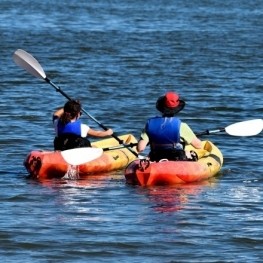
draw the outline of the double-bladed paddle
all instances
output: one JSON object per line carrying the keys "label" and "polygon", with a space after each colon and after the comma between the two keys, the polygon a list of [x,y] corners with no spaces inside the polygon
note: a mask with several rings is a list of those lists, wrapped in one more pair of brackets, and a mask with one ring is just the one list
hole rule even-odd
{"label": "double-bladed paddle", "polygon": [[[263,129],[263,120],[261,119],[253,119],[255,120],[250,120],[234,123],[224,128],[220,128],[212,130],[208,130],[195,134],[198,136],[215,134],[224,132],[232,136],[254,136],[260,133]],[[130,144],[126,144],[117,146],[108,147],[106,148],[102,148],[103,151],[108,151],[120,149],[126,147],[132,147],[137,146],[138,143],[128,143]],[[91,147],[90,153],[92,154],[93,147],[92,149]],[[144,158],[144,156],[139,156],[139,158]],[[94,148],[95,152],[96,148]]]}
{"label": "double-bladed paddle", "polygon": [[[250,120],[234,123],[225,127],[226,128],[219,128],[211,130],[207,130],[202,132],[196,133],[197,136],[199,136],[215,134],[224,132],[232,136],[241,136],[239,137],[246,136],[254,136],[260,134],[263,129],[263,119],[253,119],[255,120]],[[121,145],[120,146],[116,146],[105,148],[102,149],[105,151],[119,149],[125,147]],[[133,147],[137,145],[139,143],[129,143],[131,144],[126,144],[126,147]]]}
{"label": "double-bladed paddle", "polygon": [[[105,151],[115,150],[127,147],[133,147],[137,145],[137,143],[130,143],[126,144],[104,148],[93,148],[89,147],[79,148],[62,151],[61,152],[62,157],[68,164],[77,166],[94,160],[100,157],[103,153]],[[263,129],[263,119],[254,119],[256,120],[251,120],[239,122],[230,125],[226,127],[213,130],[208,130],[201,133],[197,134],[197,136],[214,134],[218,133],[225,132],[230,135],[235,136],[251,136],[259,134]],[[138,155],[139,158],[145,158],[145,156]]]}
{"label": "double-bladed paddle", "polygon": [[[61,88],[53,83],[46,75],[42,67],[39,63],[32,55],[21,49],[17,49],[14,53],[13,55],[13,59],[16,64],[27,71],[29,73],[38,78],[42,79],[48,83],[55,88],[56,91],[59,92],[65,97],[69,100],[72,100]],[[91,115],[84,109],[82,107],[82,110],[85,114],[99,125],[102,129],[107,130],[109,129]],[[126,148],[138,158],[138,154],[133,150],[125,146],[123,143],[123,141],[114,134],[110,135],[120,143],[118,144],[123,144]]]}

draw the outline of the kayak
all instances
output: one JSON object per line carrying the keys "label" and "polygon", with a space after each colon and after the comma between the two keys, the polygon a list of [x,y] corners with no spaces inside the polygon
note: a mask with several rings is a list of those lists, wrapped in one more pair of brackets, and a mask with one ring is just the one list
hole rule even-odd
{"label": "kayak", "polygon": [[[32,150],[26,157],[24,161],[24,165],[27,171],[32,178],[40,179],[61,178],[65,176],[70,169],[74,169],[63,157],[63,152],[57,151],[50,151]],[[108,172],[125,168],[129,163],[137,158],[129,149],[125,148],[110,150],[103,152],[100,157],[77,166],[78,176],[79,177],[89,174],[94,174]],[[114,138],[110,138],[97,141],[91,143],[94,149],[99,148],[108,148],[116,146],[116,149],[119,144]],[[118,137],[125,143],[137,143],[136,138],[131,134],[127,134]],[[135,150],[133,147],[132,149],[134,152]]]}
{"label": "kayak", "polygon": [[125,174],[126,182],[129,184],[145,186],[163,185],[182,184],[195,182],[204,180],[214,176],[219,172],[223,164],[223,156],[221,152],[212,142],[208,141],[202,141],[202,149],[195,149],[191,146],[186,146],[186,150],[191,151],[191,150],[195,151],[198,156],[198,161],[170,161],[166,159],[162,160],[158,162],[152,162],[147,159],[135,160],[128,165],[125,170]]}

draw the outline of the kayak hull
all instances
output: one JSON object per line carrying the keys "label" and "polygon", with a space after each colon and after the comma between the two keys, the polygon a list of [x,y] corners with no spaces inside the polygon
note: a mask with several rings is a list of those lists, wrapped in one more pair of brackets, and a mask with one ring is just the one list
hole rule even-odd
{"label": "kayak hull", "polygon": [[[208,141],[202,142],[203,148],[199,150],[194,149],[198,156],[198,161],[174,161],[162,160],[158,162],[151,162],[147,160],[135,160],[131,162],[125,170],[125,174],[126,182],[129,184],[145,186],[163,185],[182,184],[196,182],[200,181],[205,180],[216,175],[220,170],[223,164],[223,156],[221,152],[212,142]],[[187,146],[187,150],[193,150],[192,146]]]}
{"label": "kayak hull", "polygon": [[[61,178],[65,176],[65,175],[71,167],[63,158],[60,151],[44,151],[34,150],[29,153],[26,157],[24,161],[24,165],[26,169],[31,177],[40,179]],[[89,174],[92,174],[108,172],[125,168],[130,162],[136,159],[136,156],[127,149],[122,147],[121,149],[105,151],[100,157],[96,159],[86,163],[77,166],[78,174],[79,177]],[[102,148],[114,147],[119,145],[117,141],[113,138],[105,139],[91,143],[93,147]],[[118,137],[126,143],[136,143],[137,141],[133,135],[127,134]],[[134,148],[132,149],[136,152]]]}

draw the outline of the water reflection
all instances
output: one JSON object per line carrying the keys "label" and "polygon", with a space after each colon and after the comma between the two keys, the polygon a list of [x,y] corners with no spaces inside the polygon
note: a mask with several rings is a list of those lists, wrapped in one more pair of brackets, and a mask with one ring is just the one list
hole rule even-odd
{"label": "water reflection", "polygon": [[[145,197],[148,204],[154,211],[164,213],[170,213],[179,211],[186,208],[191,198],[195,198],[208,188],[216,187],[218,178],[214,177],[209,180],[188,184],[169,186],[140,187],[127,185],[129,191],[131,190],[130,194],[134,200],[141,196]],[[60,203],[62,197],[64,205],[71,204],[72,206],[72,200],[79,199],[83,195],[87,197],[87,190],[89,190],[88,194],[89,198],[94,197],[98,198],[97,194],[97,190],[108,189],[107,192],[113,193],[118,183],[119,182],[122,187],[124,184],[124,177],[121,172],[117,173],[112,172],[98,175],[88,175],[81,179],[44,179],[36,181],[32,179],[35,183],[39,183],[46,188],[49,189],[53,192],[57,192],[59,195]],[[134,187],[135,191],[130,189]]]}
{"label": "water reflection", "polygon": [[167,213],[176,212],[186,208],[188,202],[191,197],[195,197],[199,195],[205,188],[210,187],[215,187],[217,183],[217,178],[213,178],[208,181],[204,181],[196,183],[190,184],[185,184],[173,186],[159,186],[141,189],[138,192],[145,195],[148,199],[152,205],[151,207],[158,212]]}
{"label": "water reflection", "polygon": [[82,188],[90,188],[103,187],[108,184],[110,180],[119,178],[119,175],[116,175],[116,173],[103,173],[105,174],[100,174],[92,175],[92,174],[84,176],[82,175],[81,179],[73,179],[66,177],[65,177],[61,179],[42,179],[34,180],[36,179],[31,179],[29,180],[35,181],[39,183],[43,186],[50,188],[58,188],[61,190],[64,188],[77,188],[75,189]]}

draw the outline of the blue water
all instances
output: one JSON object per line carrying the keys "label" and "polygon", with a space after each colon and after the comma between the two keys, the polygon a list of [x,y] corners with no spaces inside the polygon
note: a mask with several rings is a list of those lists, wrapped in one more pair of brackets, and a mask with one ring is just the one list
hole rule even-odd
{"label": "blue water", "polygon": [[[155,109],[156,99],[168,90],[177,91],[188,104],[179,116],[197,132],[223,127],[239,121],[261,118],[263,113],[262,92],[263,51],[262,47],[263,1],[195,1],[140,1],[64,1],[14,0],[0,2],[1,94],[0,106],[1,126],[0,140],[1,148],[0,163],[0,257],[2,262],[205,262],[262,262],[263,230],[262,192],[263,180],[262,156],[263,140],[262,133],[253,137],[234,137],[226,134],[210,135],[202,138],[212,140],[221,150],[224,156],[224,165],[219,175],[209,181],[192,185],[143,188],[127,185],[122,171],[96,176],[83,180],[53,180],[41,182],[28,179],[23,163],[27,153],[34,149],[52,149],[54,132],[52,126],[51,117],[54,110],[67,100],[50,85],[19,68],[12,60],[12,54],[19,48],[31,53],[41,64],[49,78],[71,97],[80,99],[86,111],[118,134],[132,133],[138,138],[147,118],[159,114]],[[84,116],[83,120],[93,127],[99,129],[95,122]]]}

